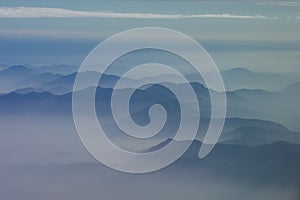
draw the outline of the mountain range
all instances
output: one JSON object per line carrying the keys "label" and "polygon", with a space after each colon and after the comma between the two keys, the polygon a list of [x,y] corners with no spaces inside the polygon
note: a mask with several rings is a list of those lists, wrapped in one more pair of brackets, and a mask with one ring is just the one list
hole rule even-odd
{"label": "mountain range", "polygon": [[227,70],[221,72],[222,76],[223,79],[227,90],[252,89],[260,89],[264,90],[275,91],[280,90],[294,83],[299,82],[300,78],[300,71],[298,72],[277,73],[263,73],[253,72],[243,68],[235,68]]}
{"label": "mountain range", "polygon": [[[57,87],[65,88],[64,94],[71,91],[78,67],[65,65],[58,65],[37,67],[25,65],[15,65],[13,66],[4,66],[0,72],[0,93],[6,93],[11,92],[17,89],[22,89],[29,87],[49,91],[52,83],[54,88]],[[300,81],[300,72],[283,73],[279,74],[273,73],[261,73],[253,72],[243,68],[232,68],[234,69],[226,70],[221,72],[227,91],[230,91],[244,89],[251,89],[255,90],[258,89],[270,91],[276,91],[281,90]],[[203,82],[202,79],[194,74],[188,74],[186,77],[192,82]],[[154,80],[159,80],[163,82],[167,80],[173,80],[171,76],[166,74],[167,75],[156,76]],[[150,74],[149,77],[144,77],[143,81],[148,81],[152,78]],[[110,80],[113,79],[120,78],[117,76],[111,75]],[[109,82],[106,79],[105,83]],[[111,88],[111,85],[106,86]]]}
{"label": "mountain range", "polygon": [[[271,91],[260,89],[240,89],[226,92],[227,98],[227,116],[225,125],[219,142],[223,144],[229,144],[249,146],[257,146],[271,144],[277,142],[300,143],[300,129],[298,121],[300,117],[300,112],[298,104],[298,100],[300,96],[300,83],[295,82],[281,90]],[[22,116],[27,115],[38,116],[42,115],[47,116],[62,116],[72,119],[72,110],[71,106],[73,85],[76,75],[77,67],[62,65],[37,67],[17,65],[5,68],[0,73],[1,90],[0,101],[0,117],[7,115],[15,115]],[[147,143],[136,146],[132,145],[130,148],[139,151],[143,151],[142,146],[146,146],[150,147],[159,141],[172,138],[173,134],[172,130],[175,130],[180,119],[179,112],[179,104],[174,95],[165,88],[155,84],[147,87],[136,90],[131,99],[132,106],[130,107],[133,120],[137,123],[141,125],[149,123],[148,111],[150,106],[157,103],[165,107],[169,117],[163,130],[159,137],[155,137]],[[97,112],[102,114],[106,121],[113,121],[110,108],[110,104],[112,89],[120,77],[113,75],[103,74],[100,85],[97,89],[96,98],[96,106]],[[219,93],[208,89],[204,85],[198,82],[190,82],[197,95],[201,112],[200,127],[197,138],[200,141],[202,141],[209,123],[211,109],[209,92]],[[259,77],[263,76],[272,82],[270,77],[277,78],[274,74],[258,74],[242,69],[238,68],[222,72],[226,84],[226,77],[236,76],[240,77],[251,76]],[[115,142],[127,144],[130,143],[130,138],[120,137],[122,134],[114,122],[105,125],[112,131],[111,138],[117,138]],[[138,80],[126,78],[124,88],[116,89],[126,93],[132,90],[130,86],[145,80]],[[161,75],[161,81],[168,85],[179,88],[184,90],[185,84],[181,83],[166,83],[168,75]],[[94,72],[85,72],[84,74],[87,78],[91,76],[99,76],[99,74]],[[85,93],[92,88],[87,88],[79,92]],[[146,80],[152,80],[149,76]],[[257,84],[254,79],[253,84]]]}
{"label": "mountain range", "polygon": [[[281,89],[275,91],[259,89],[240,89],[226,92],[227,96],[228,106],[227,117],[235,117],[268,120],[280,123],[295,131],[300,132],[298,120],[300,116],[300,112],[298,104],[300,85],[296,80],[291,81],[291,85],[284,87],[284,84],[281,85]],[[1,71],[0,72],[0,91],[4,100],[6,95],[17,98],[22,101],[22,95],[27,95],[23,98],[30,98],[30,92],[34,97],[35,93],[47,92],[55,95],[65,95],[70,97],[76,75],[73,71],[77,68],[63,65],[61,74],[57,74],[59,66],[54,66],[53,71],[49,66],[39,68],[20,66],[13,66]],[[200,82],[191,82],[192,86],[197,93],[203,115],[209,118],[210,106],[210,101],[207,89]],[[103,88],[113,88],[115,83],[119,80],[120,76],[103,74],[101,81],[99,86]],[[144,79],[138,80],[126,78],[124,82],[123,88],[117,88],[125,90],[129,89],[137,83],[143,83],[152,79],[149,77]],[[243,77],[250,73],[254,76],[257,74],[243,69],[238,69],[222,72],[227,74],[224,78],[229,77],[229,74]],[[100,75],[95,72],[84,72],[83,76],[90,77],[96,77]],[[157,92],[147,98],[158,98],[163,92]],[[184,83],[167,83],[175,86],[179,88],[184,87]],[[162,75],[159,80],[166,83],[168,75]],[[264,80],[272,81],[268,74],[262,74],[257,77],[266,76]],[[252,84],[257,84],[256,79],[253,79]],[[50,99],[60,98],[62,97],[51,97]],[[10,95],[9,92],[16,93]],[[238,84],[234,85],[243,85],[242,83]],[[241,82],[246,79],[242,78]],[[296,72],[293,76],[297,76]],[[142,95],[146,95],[145,91]],[[7,108],[11,107],[7,104]],[[15,105],[10,106],[15,108]],[[231,79],[237,81],[237,79]],[[29,101],[29,103],[35,100]],[[45,108],[39,108],[42,110]]]}
{"label": "mountain range", "polygon": [[[291,77],[298,75],[287,74],[283,75],[259,74],[242,69],[235,69],[222,72],[226,87],[233,89],[226,92],[228,109],[224,127],[218,142],[210,154],[202,160],[197,156],[210,121],[211,112],[210,92],[217,93],[191,77],[191,85],[197,95],[200,108],[200,126],[197,136],[190,147],[180,159],[164,169],[149,174],[135,175],[117,172],[95,161],[81,143],[76,131],[72,114],[72,90],[77,68],[71,66],[59,65],[38,67],[30,66],[14,66],[3,68],[0,72],[0,159],[0,185],[0,198],[7,199],[12,196],[18,199],[30,200],[41,199],[100,199],[118,199],[122,197],[135,200],[137,196],[147,199],[189,199],[200,198],[213,200],[252,199],[269,199],[278,200],[299,199],[300,171],[300,129],[298,121],[300,112],[298,104],[300,88],[299,79]],[[175,95],[165,87],[158,84],[152,84],[136,89],[130,100],[129,110],[134,122],[140,125],[147,125],[150,121],[148,113],[150,107],[156,103],[164,106],[168,117],[164,127],[159,134],[146,140],[136,139],[128,136],[118,128],[112,117],[110,103],[114,85],[121,77],[114,75],[104,74],[96,90],[95,103],[99,122],[107,132],[109,139],[121,148],[135,152],[145,152],[154,151],[168,144],[177,130],[180,119],[180,103],[189,103],[189,97],[183,102],[178,102]],[[115,89],[127,93],[133,90],[132,85],[154,79],[147,77],[141,80],[125,79],[125,86]],[[170,75],[161,75],[159,81],[183,91],[186,85],[179,82],[168,82]],[[95,88],[86,88],[76,92],[83,95]],[[86,77],[100,75],[94,72],[84,72]],[[179,145],[185,144],[186,140],[174,141]],[[91,121],[87,115],[86,120],[87,127]],[[281,82],[273,83],[282,78]]]}

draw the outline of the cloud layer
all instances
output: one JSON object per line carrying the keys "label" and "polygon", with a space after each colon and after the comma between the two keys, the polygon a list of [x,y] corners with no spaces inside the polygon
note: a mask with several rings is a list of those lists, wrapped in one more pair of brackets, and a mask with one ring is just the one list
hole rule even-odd
{"label": "cloud layer", "polygon": [[0,7],[0,18],[83,18],[87,17],[94,18],[122,18],[145,19],[171,19],[194,18],[213,18],[236,19],[274,19],[272,18],[261,15],[236,15],[224,13],[220,14],[195,14],[191,15],[179,14],[165,14],[143,13],[128,13],[106,12],[80,11],[58,8],[34,7]]}

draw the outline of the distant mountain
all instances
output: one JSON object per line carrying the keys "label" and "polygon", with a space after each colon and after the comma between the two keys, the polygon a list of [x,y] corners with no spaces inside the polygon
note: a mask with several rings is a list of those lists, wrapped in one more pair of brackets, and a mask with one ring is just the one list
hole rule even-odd
{"label": "distant mountain", "polygon": [[234,118],[226,118],[226,127],[224,127],[224,131],[230,131],[244,127],[256,127],[265,128],[269,130],[277,130],[283,132],[290,131],[289,129],[282,125],[278,123],[273,122],[268,120],[250,119]]}
{"label": "distant mountain", "polygon": [[18,83],[24,80],[32,78],[35,76],[39,75],[39,72],[21,65],[15,65],[17,66],[12,66],[1,71],[0,72],[0,92],[3,93],[7,93],[17,89],[19,89],[20,85]]}
{"label": "distant mountain", "polygon": [[[224,131],[221,139],[225,137],[228,140],[223,141],[223,143],[228,144],[242,145],[251,146],[257,146],[261,145],[270,144],[281,141],[288,142],[294,144],[300,144],[300,133],[292,132],[288,130],[285,131],[276,129],[275,127],[273,128],[262,127],[254,126],[243,126],[245,127],[238,128],[231,131],[225,132]],[[233,139],[228,139],[231,138]]]}
{"label": "distant mountain", "polygon": [[14,65],[16,66],[12,66],[1,71],[1,74],[2,78],[6,78],[3,76],[15,76],[14,79],[24,79],[28,77],[21,77],[24,76],[33,76],[38,74],[40,73],[35,72],[35,70],[27,68],[27,67],[20,65]]}
{"label": "distant mountain", "polygon": [[[70,91],[71,86],[74,82],[78,67],[66,65],[57,65],[37,67],[26,65],[18,65],[14,66],[6,67],[0,69],[1,86],[0,84],[0,93],[6,93],[21,88],[32,87],[32,84],[26,85],[26,83],[21,81],[33,78],[33,76],[48,74],[44,76],[46,80],[39,84],[48,83],[50,85],[44,85],[47,89],[51,88],[62,87]],[[226,70],[222,72],[223,79],[227,90],[249,89],[274,90],[279,90],[300,81],[300,72],[278,74],[272,73],[256,73],[243,68],[233,68],[235,69]],[[174,75],[165,74],[160,76],[152,77],[145,77],[141,80],[131,80],[129,79],[124,87],[130,87],[135,81],[144,82],[154,80],[162,82],[166,82],[176,80]],[[105,74],[103,87],[111,87],[119,78],[118,76]],[[54,76],[59,76],[63,79],[65,79],[64,83],[50,83],[54,80],[48,80],[50,73]],[[203,83],[202,78],[195,74],[191,74],[186,77],[192,82],[198,82]],[[85,72],[87,74],[92,72]],[[93,73],[97,74],[97,72],[93,72]],[[54,84],[51,87],[50,84]]]}
{"label": "distant mountain", "polygon": [[[292,131],[280,124],[270,121],[254,119],[228,118],[226,120],[224,128],[219,141],[230,144],[236,144],[254,146],[273,143],[273,142],[284,141],[292,143],[300,143],[300,134]],[[71,94],[60,95],[56,95],[46,92],[39,91],[39,93],[33,92],[29,88],[25,91],[20,90],[6,95],[0,96],[0,109],[2,114],[20,114],[24,113],[41,114],[59,114],[71,116],[72,111],[71,108]],[[146,89],[137,91],[132,98],[131,109],[133,120],[140,125],[149,123],[148,110],[150,105],[158,103],[166,107],[168,118],[164,128],[158,138],[154,138],[153,143],[159,138],[164,139],[171,138],[176,130],[180,120],[179,104],[171,93],[158,88],[158,84]],[[106,121],[114,121],[111,114],[110,105],[110,98],[112,93],[112,89],[98,88],[96,98],[96,109]],[[200,129],[197,138],[198,140],[202,141],[209,123],[209,109],[201,109]],[[123,134],[112,122],[109,128],[113,135]],[[209,107],[205,101],[199,106],[204,107]],[[119,138],[129,140],[129,138]],[[85,90],[79,92],[85,93]],[[202,97],[201,100],[206,98]]]}
{"label": "distant mountain", "polygon": [[[293,130],[300,131],[298,120],[300,117],[300,108],[298,104],[300,96],[300,84],[296,83],[281,90],[272,92],[261,90],[250,90],[246,89],[238,90],[234,91],[235,94],[247,100],[247,102],[238,102],[232,103],[230,99],[228,99],[229,103],[229,106],[234,109],[229,109],[228,116],[236,116],[244,118],[252,118],[267,119],[278,122],[284,124]],[[251,110],[247,112],[242,108],[251,108]]]}
{"label": "distant mountain", "polygon": [[50,73],[63,75],[67,75],[77,72],[78,68],[79,67],[66,65],[61,64],[61,65],[42,66],[36,69],[38,71],[42,73]]}
{"label": "distant mountain", "polygon": [[[299,90],[299,83],[294,82],[289,86],[287,86],[282,89],[274,91],[269,91],[261,89],[241,89],[227,92],[227,103],[228,107],[227,116],[232,118],[236,117],[241,118],[262,119],[266,119],[283,124],[294,131],[300,132],[298,120],[300,117],[300,112],[298,102],[300,97]],[[40,67],[40,68],[17,65],[0,71],[0,93],[4,94],[14,91],[18,93],[24,94],[32,92],[48,92],[57,95],[64,95],[72,92],[75,79],[77,72],[66,75],[56,74],[58,69],[62,69],[61,73],[69,72],[77,67],[72,67],[63,65],[59,65],[52,67]],[[224,77],[231,77],[229,81],[237,81],[260,84],[259,80],[256,80],[255,77],[263,81],[267,81],[274,85],[272,81],[276,81],[276,86],[278,77],[283,78],[281,81],[291,80],[297,80],[297,73],[285,74],[268,74],[256,73],[240,68],[229,70],[223,72]],[[197,94],[201,109],[201,115],[207,119],[210,115],[210,99],[207,88],[202,84],[198,82],[191,82],[191,84]],[[139,104],[143,104],[153,102],[168,93],[161,87],[154,85],[146,91],[141,91],[139,95],[143,97]],[[112,88],[119,79],[119,76],[103,74],[99,84],[103,88]],[[145,83],[146,80],[152,80],[152,77],[150,77],[141,80],[129,79],[125,79],[125,83],[119,89],[131,88],[135,83]],[[180,89],[186,87],[181,83],[168,83],[169,78],[173,80],[174,77],[164,75],[159,77],[159,80]],[[139,115],[143,115],[147,109],[147,105],[142,105],[145,107],[136,107],[137,111],[135,113],[137,121]],[[82,74],[88,81],[90,77],[98,77],[100,73],[94,72],[85,72]],[[176,98],[172,95],[160,101],[171,101],[174,105]],[[244,86],[236,82],[234,85],[239,86]],[[50,70],[51,68],[52,72],[45,72]],[[105,101],[110,101],[106,97]],[[210,92],[218,93],[211,90]]]}
{"label": "distant mountain", "polygon": [[[38,86],[38,88],[42,88],[43,90],[51,92],[55,94],[65,94],[69,92],[72,92],[73,88],[73,87],[77,73],[73,73],[65,76],[62,76],[58,78],[48,82],[46,82]],[[102,74],[99,87],[100,86],[104,88],[113,88],[116,83],[120,78],[119,76],[106,74]],[[135,84],[140,81],[131,79],[125,78],[123,78],[124,84],[118,89],[129,88],[135,85]],[[97,72],[88,71],[86,72],[82,72],[81,76],[86,78],[86,80],[90,80],[91,77],[94,78],[100,77],[100,74]]]}
{"label": "distant mountain", "polygon": [[222,75],[233,75],[240,76],[238,75],[243,76],[252,76],[254,73],[255,75],[255,73],[245,68],[237,67],[238,68],[234,68],[222,71]]}
{"label": "distant mountain", "polygon": [[296,95],[294,96],[300,97],[300,82],[296,82],[298,83],[295,83],[291,85],[288,86],[280,91],[282,94],[293,95],[293,96]]}
{"label": "distant mountain", "polygon": [[14,91],[13,92],[13,93],[22,94],[35,93],[33,92],[38,93],[45,92],[43,90],[30,87],[27,88],[19,89],[18,89]]}
{"label": "distant mountain", "polygon": [[63,76],[61,75],[50,73],[43,73],[45,74],[40,74],[31,78],[24,80],[21,81],[17,83],[19,86],[19,88],[24,88],[28,87],[39,88],[39,85],[55,80]]}
{"label": "distant mountain", "polygon": [[66,65],[60,65],[46,66],[38,67],[26,65],[15,65],[13,66],[6,66],[0,69],[0,93],[8,93],[18,89],[22,89],[27,87],[36,88],[37,90],[44,89],[37,87],[47,82],[52,81],[61,77],[66,76],[77,71],[79,67],[75,67]]}
{"label": "distant mountain", "polygon": [[[46,91],[50,91],[50,90],[56,94],[64,94],[72,91],[76,75],[76,73],[74,73],[64,76],[62,76],[56,79],[52,80],[51,80],[40,85],[37,86],[40,88],[41,88]],[[65,91],[60,89],[60,90],[55,90],[58,88],[64,88],[65,90]],[[63,93],[60,93],[61,90]]]}
{"label": "distant mountain", "polygon": [[[227,99],[227,118],[241,118],[254,119],[269,120],[283,124],[293,131],[300,132],[300,127],[298,121],[300,117],[300,107],[298,106],[300,97],[299,90],[300,92],[300,84],[295,84],[282,90],[273,92],[262,90],[252,90],[244,89],[226,93]],[[191,83],[198,97],[198,100],[200,104],[201,116],[208,119],[210,115],[210,97],[207,89],[201,83]],[[162,98],[161,96],[166,93],[156,85],[146,91],[140,91],[140,96],[144,96],[144,99],[140,100],[140,104],[151,100],[160,98],[165,99],[175,100],[175,97]],[[182,84],[173,85],[179,89],[182,87],[183,91],[184,85]],[[168,83],[167,84],[171,85],[173,84]],[[214,90],[209,92],[215,92]]]}
{"label": "distant mountain", "polygon": [[243,68],[233,68],[235,69],[226,70],[222,72],[222,76],[227,90],[249,89],[253,89],[274,90],[279,90],[289,85],[299,81],[300,79],[300,72],[286,73],[281,74],[271,73],[259,73],[253,72]]}
{"label": "distant mountain", "polygon": [[[300,144],[300,133],[292,131],[280,124],[270,121],[254,119],[232,118],[226,118],[225,124],[221,135],[218,142],[220,143],[229,144],[248,146],[256,146],[270,144],[277,142],[283,141],[284,142],[288,142],[292,144]],[[206,132],[207,131],[200,131],[197,138],[198,140],[202,141]]]}
{"label": "distant mountain", "polygon": [[238,90],[232,91],[236,94],[240,96],[245,98],[251,96],[251,99],[259,98],[260,97],[270,95],[273,93],[270,91],[268,91],[260,89],[240,89]]}

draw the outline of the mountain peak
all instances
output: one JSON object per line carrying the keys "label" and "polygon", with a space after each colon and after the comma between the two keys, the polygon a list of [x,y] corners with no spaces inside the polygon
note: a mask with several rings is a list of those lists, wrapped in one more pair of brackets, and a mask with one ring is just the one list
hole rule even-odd
{"label": "mountain peak", "polygon": [[23,71],[32,71],[32,70],[22,65],[14,65],[12,66],[7,68],[2,71],[20,71],[18,72]]}
{"label": "mountain peak", "polygon": [[297,82],[293,84],[288,86],[281,91],[283,91],[288,92],[286,91],[291,92],[298,92],[296,93],[300,92],[300,82]]}
{"label": "mountain peak", "polygon": [[245,73],[249,74],[250,72],[251,74],[255,73],[245,68],[239,67],[235,68],[229,69],[227,70],[225,70],[221,73],[230,73],[228,72],[233,73]]}

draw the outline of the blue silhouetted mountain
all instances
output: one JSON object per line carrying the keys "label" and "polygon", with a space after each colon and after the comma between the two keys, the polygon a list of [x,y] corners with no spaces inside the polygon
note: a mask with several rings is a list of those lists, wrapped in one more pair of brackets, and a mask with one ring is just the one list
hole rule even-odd
{"label": "blue silhouetted mountain", "polygon": [[291,85],[288,86],[282,90],[280,92],[287,95],[291,96],[296,95],[298,98],[300,95],[300,82],[296,82],[298,83],[295,83]]}
{"label": "blue silhouetted mountain", "polygon": [[[44,83],[36,87],[41,88],[45,91],[47,91],[51,92],[55,94],[65,94],[69,92],[72,92],[74,83],[77,73],[73,73],[68,75],[60,77],[54,80],[47,82]],[[120,77],[113,75],[103,74],[101,77],[100,84],[99,86],[106,88],[113,88],[116,83],[120,78]],[[82,72],[81,76],[86,78],[86,80],[90,80],[92,78],[90,77],[95,78],[100,77],[100,74],[97,72],[88,71],[86,72]],[[127,79],[125,77],[125,84],[122,88],[131,87],[129,86],[136,82],[135,80]],[[64,88],[64,90],[54,90],[57,88]]]}
{"label": "blue silhouetted mountain", "polygon": [[222,76],[227,90],[249,89],[253,89],[274,90],[279,90],[285,87],[298,81],[299,81],[300,77],[300,72],[286,73],[279,74],[273,73],[261,73],[253,72],[243,68],[233,68],[235,69],[226,70],[222,72]]}
{"label": "blue silhouetted mountain", "polygon": [[65,75],[69,74],[69,72],[73,73],[74,71],[76,72],[78,68],[65,65],[45,66],[41,67],[37,67],[21,65],[16,65],[14,66],[10,66],[0,70],[0,93],[8,93],[18,89],[22,89],[28,87],[37,88],[37,90],[44,89],[39,87],[39,85],[43,85],[44,83],[52,81],[61,77]]}
{"label": "blue silhouetted mountain", "polygon": [[[1,103],[1,111],[9,113],[10,109],[22,112],[36,112],[43,113],[52,112],[71,113],[71,93],[76,75],[76,73],[70,74],[65,76],[51,73],[44,73],[40,74],[36,72],[35,68],[30,68],[23,66],[13,66],[0,72],[5,78],[0,80],[9,84],[10,89],[17,87],[16,91],[11,94],[2,94],[0,99]],[[227,92],[227,117],[231,118],[266,119],[283,124],[289,128],[298,132],[300,129],[298,121],[300,112],[298,104],[299,91],[299,82],[278,91],[267,91],[259,89],[243,89],[230,92]],[[175,96],[170,93],[163,87],[156,84],[136,91],[132,99],[136,101],[131,108],[132,116],[137,123],[143,124],[149,121],[147,114],[150,106],[155,103],[163,104],[170,108],[169,113],[174,119],[178,118],[178,109],[174,109],[178,104]],[[193,81],[191,84],[197,95],[200,107],[202,128],[201,133],[205,132],[210,116],[210,98],[208,93],[208,89],[201,84]],[[109,108],[110,97],[112,92],[111,89],[120,77],[113,75],[109,75],[103,74],[100,83],[101,88],[98,88],[96,97],[97,101],[96,106],[101,105],[105,108]],[[260,132],[267,133],[272,131],[263,129],[264,127],[249,126],[245,125],[249,129],[242,128],[233,132],[239,132],[240,141],[247,137],[249,132]],[[126,84],[119,90],[131,90],[130,86],[142,80],[125,79]],[[179,89],[184,89],[185,85],[181,83],[165,83]],[[86,72],[82,75],[88,77],[100,76],[95,72]],[[235,73],[240,73],[245,74],[254,73],[241,69],[234,69]],[[257,137],[257,141],[248,144],[264,143],[264,139]],[[20,84],[28,87],[19,87],[18,84]],[[109,110],[104,110],[104,113],[109,113]],[[213,93],[218,93],[211,90],[209,91]],[[277,130],[279,135],[282,131]],[[6,86],[3,83],[2,87]],[[176,124],[174,120],[172,123]]]}
{"label": "blue silhouetted mountain", "polygon": [[239,68],[228,69],[230,70],[224,70],[222,73],[222,75],[227,76],[227,75],[238,76],[253,76],[255,73],[247,69],[238,67]]}
{"label": "blue silhouetted mountain", "polygon": [[[77,67],[65,65],[59,65],[36,67],[29,66],[23,65],[17,65],[15,66],[7,67],[0,71],[0,76],[1,80],[0,91],[1,93],[5,93],[10,92],[16,89],[20,89],[28,86],[20,84],[20,80],[21,81],[32,78],[36,75],[46,74],[48,73],[63,76],[60,78],[65,79],[65,82],[59,82],[62,81],[57,79],[58,83],[52,82],[46,78],[44,83],[49,83],[50,85],[40,83],[40,87],[44,85],[48,90],[51,84],[55,85],[53,88],[57,87],[57,84],[64,84],[68,86],[58,85],[70,91],[72,83],[72,79],[74,83],[76,72],[79,68]],[[226,88],[229,90],[246,89],[256,89],[275,90],[279,90],[287,86],[295,83],[299,80],[300,76],[300,72],[276,74],[266,73],[260,73],[252,72],[248,70],[241,68],[233,68],[235,69],[226,70],[222,72],[222,74]],[[115,79],[119,79],[119,77],[112,75],[104,75],[109,77],[104,79],[104,83],[103,87],[111,87],[113,82],[115,84]],[[160,80],[162,83],[165,80],[174,80],[172,76],[165,74],[167,75],[156,76],[154,80]],[[188,75],[190,81],[193,82],[197,81],[203,82],[202,79],[195,75]],[[150,80],[153,78],[150,76],[139,81],[145,81]],[[130,83],[128,83],[128,86],[123,87],[129,87]],[[35,86],[31,85],[27,87]]]}
{"label": "blue silhouetted mountain", "polygon": [[[74,73],[64,76],[62,76],[54,80],[49,81],[44,83],[40,85],[37,86],[45,91],[50,91],[54,93],[55,94],[64,94],[72,91],[72,90],[74,83],[76,75],[76,73]],[[61,90],[56,91],[55,88],[63,88],[66,90],[62,92],[64,93],[60,93]]]}
{"label": "blue silhouetted mountain", "polygon": [[45,92],[41,89],[36,88],[28,87],[27,88],[19,89],[16,90],[12,92],[14,93],[21,94],[36,93],[40,93]]}
{"label": "blue silhouetted mountain", "polygon": [[[269,121],[251,119],[231,118],[227,118],[221,135],[218,141],[218,143],[224,144],[228,144],[244,146],[258,146],[270,144],[282,141],[283,142],[287,142],[293,144],[300,144],[300,133],[295,132],[291,131],[282,125],[280,124]],[[149,149],[151,151],[158,149],[164,146],[170,142],[170,138],[173,136],[170,133],[170,137],[163,142]],[[197,138],[200,141],[202,141],[206,132],[199,131]],[[207,126],[206,122],[202,125]]]}
{"label": "blue silhouetted mountain", "polygon": [[24,80],[29,79],[39,74],[38,72],[32,69],[27,68],[21,65],[15,65],[17,66],[12,66],[1,71],[0,72],[0,93],[7,93],[12,91],[16,89],[19,89],[20,85],[18,83]]}
{"label": "blue silhouetted mountain", "polygon": [[[296,131],[300,130],[298,121],[300,113],[298,103],[299,96],[297,93],[297,86],[300,84],[293,84],[295,85],[279,91],[273,91],[273,92],[255,89],[255,90],[244,89],[231,92],[227,92],[227,106],[228,104],[227,116],[231,117],[267,119],[281,123]],[[44,81],[48,78],[53,80],[31,88],[34,88],[37,92],[46,91],[51,93],[60,95],[70,93],[72,90],[76,74],[74,73],[69,75],[64,76],[49,74],[39,74],[30,79],[25,79],[30,83],[37,83],[40,81]],[[210,98],[207,90],[201,83],[192,83],[192,86],[197,94],[198,99],[202,113],[201,114],[208,119],[210,115]],[[152,86],[157,88],[152,89],[153,92],[148,94],[144,91],[139,92],[145,97],[142,102],[146,103],[152,99],[157,99],[165,92],[157,86]],[[119,80],[119,76],[109,75],[103,75],[101,80],[100,85],[106,88],[111,88]],[[129,87],[140,80],[135,80],[127,79],[125,84]],[[100,75],[94,72],[85,72],[84,74],[87,78],[91,76],[94,77]],[[184,84],[166,83],[167,84],[172,84],[180,89],[184,88]],[[21,71],[32,72],[32,70],[22,67],[21,66]],[[29,89],[28,91],[33,92],[33,89]],[[174,101],[173,96],[170,100]],[[126,86],[124,85],[124,90],[126,90]],[[109,99],[104,100],[109,102]],[[24,93],[26,89],[21,92]],[[209,92],[216,92],[212,90]],[[108,95],[107,93],[104,97]]]}
{"label": "blue silhouetted mountain", "polygon": [[[55,69],[60,69],[60,66],[53,66],[53,70],[46,70],[48,69],[52,69],[52,66],[39,68],[30,66],[16,65],[17,66],[12,66],[8,67],[0,72],[0,93],[7,93],[11,92],[15,90],[29,88],[34,88],[37,90],[35,91],[45,90],[39,86],[59,78],[63,76],[63,75],[58,74]],[[74,67],[73,67],[71,68],[78,69]],[[62,67],[62,71],[63,69],[65,67]]]}
{"label": "blue silhouetted mountain", "polygon": [[[227,118],[223,132],[219,141],[225,143],[255,146],[264,144],[268,144],[279,141],[286,141],[292,143],[300,143],[300,139],[299,134],[291,131],[282,125],[269,121],[253,119]],[[13,93],[0,96],[0,108],[2,114],[22,114],[29,113],[37,115],[62,115],[71,117],[71,100],[72,98],[70,93],[63,95],[56,95],[46,92],[33,92],[25,94]],[[158,103],[165,107],[168,115],[168,120],[165,127],[157,137],[152,142],[162,139],[172,138],[177,131],[180,115],[179,105],[174,96],[161,88],[157,85],[136,91],[132,98],[130,110],[134,121],[140,125],[145,125],[150,122],[148,112],[151,105]],[[112,117],[110,107],[110,100],[113,89],[107,88],[97,88],[96,99],[96,109],[99,115],[105,117],[105,121],[111,121],[110,126],[103,128],[111,131],[111,137],[118,136],[118,139],[130,140],[132,138],[123,138],[122,133],[117,127]],[[209,108],[201,110],[200,128],[198,134],[197,139],[202,140],[208,126],[209,120]],[[204,102],[199,106],[206,107],[210,107]],[[86,90],[78,92],[86,93]],[[198,86],[204,90],[206,88]],[[122,89],[126,92],[127,89]]]}
{"label": "blue silhouetted mountain", "polygon": [[234,91],[234,93],[248,101],[244,102],[245,103],[237,102],[232,103],[230,98],[228,99],[229,105],[232,109],[229,109],[228,116],[237,116],[245,118],[252,118],[267,119],[285,124],[285,125],[294,130],[299,131],[300,129],[298,124],[298,120],[300,116],[300,107],[298,106],[299,102],[300,94],[299,95],[300,88],[298,82],[281,90],[271,92],[262,90],[253,90],[245,89]]}
{"label": "blue silhouetted mountain", "polygon": [[[280,141],[284,141],[292,143],[296,143],[300,144],[300,134],[296,132],[293,132],[289,130],[279,130],[275,128],[279,126],[275,126],[271,128],[266,127],[252,126],[246,126],[232,130],[227,132],[223,131],[221,139],[225,138],[228,139],[223,141],[223,142],[227,144],[235,144],[244,145],[257,146],[261,145],[268,144]],[[272,124],[271,121],[270,124]],[[228,138],[233,138],[231,139]]]}
{"label": "blue silhouetted mountain", "polygon": [[63,75],[67,75],[77,72],[78,68],[79,67],[74,66],[71,66],[62,64],[60,65],[54,65],[46,66],[42,66],[36,69],[38,71],[42,73],[50,73]]}
{"label": "blue silhouetted mountain", "polygon": [[31,78],[18,82],[18,84],[20,88],[23,87],[23,88],[30,87],[34,87],[38,89],[39,87],[39,85],[55,80],[63,76],[60,75],[51,73],[43,73],[45,74],[40,74]]}
{"label": "blue silhouetted mountain", "polygon": [[[15,79],[26,79],[27,77],[31,77],[35,75],[39,74],[39,73],[32,69],[30,69],[22,65],[15,65],[1,71],[1,77],[2,75],[4,79],[4,76],[13,77]],[[24,76],[26,77],[21,77]]]}

